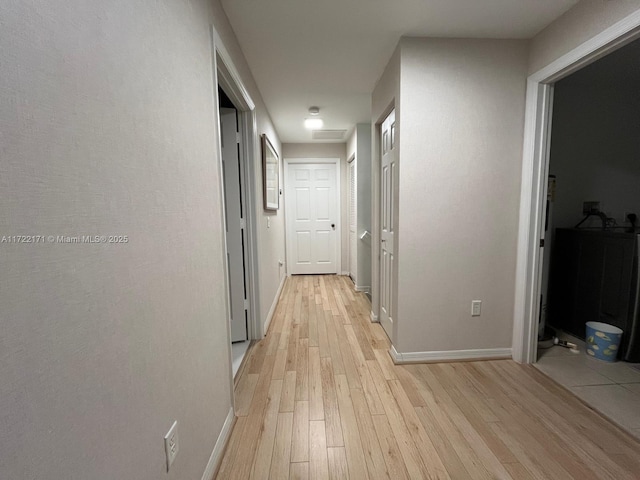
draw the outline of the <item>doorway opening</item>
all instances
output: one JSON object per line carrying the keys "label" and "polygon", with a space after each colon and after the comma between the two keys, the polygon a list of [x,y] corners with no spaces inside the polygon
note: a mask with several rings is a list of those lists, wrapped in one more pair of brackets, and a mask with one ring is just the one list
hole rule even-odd
{"label": "doorway opening", "polygon": [[[218,132],[220,137],[219,164],[219,173],[224,186],[221,197],[224,209],[224,224],[220,226],[224,229],[227,306],[230,318],[228,325],[230,378],[232,382],[252,341],[263,337],[262,325],[259,318],[260,292],[259,287],[257,210],[256,195],[259,174],[257,125],[255,105],[216,30],[212,27],[214,86],[214,94],[218,120]],[[228,227],[234,226],[232,238],[228,235]],[[227,163],[228,154],[232,160]]]}
{"label": "doorway opening", "polygon": [[247,269],[247,238],[245,213],[246,209],[245,163],[240,141],[241,135],[237,109],[222,88],[218,87],[220,134],[222,158],[222,173],[225,225],[227,268],[227,273],[229,296],[229,311],[231,330],[232,354],[233,359],[232,366],[234,375],[236,374],[249,346],[249,319],[250,311],[248,299],[248,285],[250,274]]}
{"label": "doorway opening", "polygon": [[380,125],[379,148],[379,200],[377,234],[379,239],[378,282],[378,319],[390,340],[394,342],[396,334],[396,327],[395,323],[397,308],[397,255],[396,236],[398,221],[398,179],[397,133],[395,114],[395,108],[389,112]]}
{"label": "doorway opening", "polygon": [[514,307],[513,360],[524,363],[535,363],[537,354],[538,328],[541,307],[540,296],[541,290],[543,253],[545,236],[546,204],[548,188],[550,141],[554,84],[564,78],[636,39],[640,34],[640,11],[637,11],[528,77],[527,82],[521,189],[516,277],[516,289]]}
{"label": "doorway opening", "polygon": [[357,163],[356,156],[354,155],[348,160],[349,206],[349,227],[348,250],[348,273],[355,286],[358,286],[357,271],[358,264],[357,219],[358,212],[357,197]]}
{"label": "doorway opening", "polygon": [[[640,398],[634,401],[640,376],[640,279],[638,269],[638,250],[640,235],[636,220],[640,209],[640,144],[637,139],[640,128],[640,93],[637,88],[640,78],[637,60],[640,56],[640,40],[636,40],[554,83],[550,139],[548,188],[540,297],[541,301],[536,367],[619,424],[626,426],[635,415],[640,426],[640,417],[636,413]],[[553,344],[554,338],[577,346],[571,349]],[[613,332],[622,332],[619,343]],[[590,333],[587,327],[598,327]]]}

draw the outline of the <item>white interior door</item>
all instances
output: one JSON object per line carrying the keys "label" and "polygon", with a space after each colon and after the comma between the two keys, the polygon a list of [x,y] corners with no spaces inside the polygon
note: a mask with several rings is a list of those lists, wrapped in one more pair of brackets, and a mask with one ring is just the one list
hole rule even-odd
{"label": "white interior door", "polygon": [[338,161],[330,163],[295,163],[287,162],[287,174],[285,180],[286,197],[287,256],[290,274],[329,274],[338,272],[339,206],[339,190]]}
{"label": "white interior door", "polygon": [[230,315],[232,342],[248,340],[248,316],[246,296],[245,261],[245,245],[246,239],[242,192],[241,187],[243,174],[239,146],[239,135],[237,130],[236,109],[220,108],[220,115],[222,155],[226,233],[226,242],[228,266],[228,275],[230,294]]}
{"label": "white interior door", "polygon": [[357,180],[356,159],[354,158],[349,164],[349,247],[349,274],[353,281],[357,284],[356,274],[357,276]]}
{"label": "white interior door", "polygon": [[383,122],[381,128],[381,187],[380,250],[380,309],[379,320],[390,339],[393,341],[394,294],[393,283],[395,278],[396,262],[394,247],[394,240],[397,222],[396,213],[396,195],[397,173],[395,111],[394,109]]}

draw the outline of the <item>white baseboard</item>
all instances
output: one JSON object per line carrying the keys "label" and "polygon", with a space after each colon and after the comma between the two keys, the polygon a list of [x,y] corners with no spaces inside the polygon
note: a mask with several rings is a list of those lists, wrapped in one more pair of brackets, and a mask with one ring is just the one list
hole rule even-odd
{"label": "white baseboard", "polygon": [[212,480],[221,461],[225,448],[230,437],[235,420],[235,415],[232,407],[229,412],[226,418],[211,455],[202,477],[202,480]]}
{"label": "white baseboard", "polygon": [[370,292],[371,288],[370,286],[363,286],[355,285],[355,290],[359,292],[363,292],[367,293]]}
{"label": "white baseboard", "polygon": [[346,272],[344,271],[339,274],[342,276],[350,276],[349,272]]}
{"label": "white baseboard", "polygon": [[412,363],[444,362],[449,361],[466,361],[507,358],[512,358],[512,348],[507,348],[481,349],[464,350],[438,351],[424,352],[409,352],[401,353],[397,351],[393,345],[389,352],[395,364]]}
{"label": "white baseboard", "polygon": [[281,280],[277,291],[274,299],[271,306],[266,319],[263,325],[263,329],[262,336],[264,337],[266,334],[276,309],[283,286],[287,276],[283,276]]}
{"label": "white baseboard", "polygon": [[378,317],[372,310],[370,313],[370,318],[372,322],[377,323],[379,322]]}

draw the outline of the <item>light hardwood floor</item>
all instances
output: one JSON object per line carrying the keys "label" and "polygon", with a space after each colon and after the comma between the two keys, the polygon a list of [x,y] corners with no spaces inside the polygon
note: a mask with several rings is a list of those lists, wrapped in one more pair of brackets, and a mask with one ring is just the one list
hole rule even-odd
{"label": "light hardwood floor", "polygon": [[640,479],[640,444],[581,403],[578,399],[530,366],[520,365],[510,360],[395,366],[388,354],[389,342],[380,325],[369,322],[369,303],[365,296],[354,291],[350,278],[337,276],[293,276],[287,280],[267,337],[255,345],[244,365],[235,391],[237,420],[216,478],[221,479],[401,479],[439,478],[466,479]]}

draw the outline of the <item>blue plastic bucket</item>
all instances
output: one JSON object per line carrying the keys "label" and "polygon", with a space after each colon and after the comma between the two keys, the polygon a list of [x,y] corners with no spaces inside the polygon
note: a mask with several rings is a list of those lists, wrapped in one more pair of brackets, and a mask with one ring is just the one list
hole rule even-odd
{"label": "blue plastic bucket", "polygon": [[623,332],[620,328],[607,324],[599,322],[586,322],[586,351],[589,356],[608,362],[615,362],[616,360]]}

